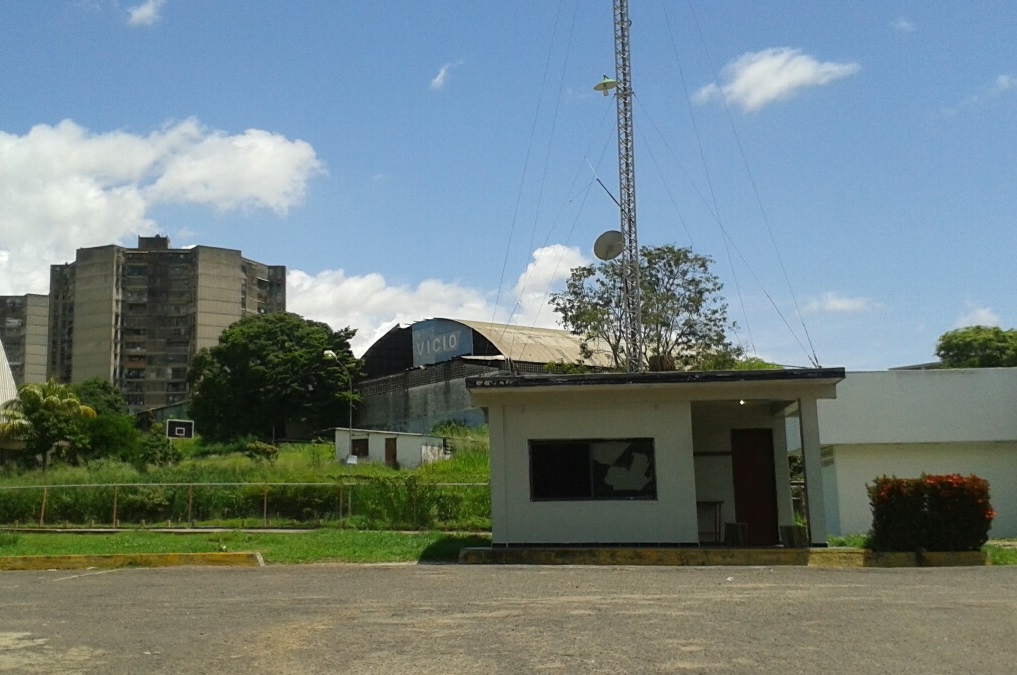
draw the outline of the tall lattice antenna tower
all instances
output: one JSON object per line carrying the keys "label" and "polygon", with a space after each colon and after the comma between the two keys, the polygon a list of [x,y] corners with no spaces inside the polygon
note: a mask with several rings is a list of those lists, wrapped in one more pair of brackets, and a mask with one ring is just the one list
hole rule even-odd
{"label": "tall lattice antenna tower", "polygon": [[623,300],[623,310],[626,363],[628,372],[642,371],[642,331],[639,250],[637,233],[636,214],[631,69],[629,37],[630,21],[627,0],[613,0],[615,61],[616,71],[614,80],[606,77],[594,87],[605,95],[614,88],[617,107],[619,183],[619,197],[618,202],[623,240],[622,258]]}

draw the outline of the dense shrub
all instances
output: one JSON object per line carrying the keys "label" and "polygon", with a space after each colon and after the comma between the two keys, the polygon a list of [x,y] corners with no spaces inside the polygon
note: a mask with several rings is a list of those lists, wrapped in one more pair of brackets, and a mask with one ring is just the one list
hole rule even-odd
{"label": "dense shrub", "polygon": [[988,531],[995,514],[989,500],[989,486],[987,481],[974,475],[966,476],[953,475],[924,475],[916,480],[883,476],[876,479],[868,488],[873,521],[868,544],[874,551],[978,551],[988,538]]}
{"label": "dense shrub", "polygon": [[100,415],[85,422],[85,431],[88,438],[87,453],[82,453],[85,460],[108,457],[125,461],[130,461],[139,455],[142,435],[135,426],[133,418],[127,415]]}
{"label": "dense shrub", "polygon": [[140,467],[149,464],[164,466],[180,462],[183,458],[182,451],[169,439],[165,435],[165,428],[161,424],[153,426],[143,439],[140,445],[140,450],[138,458]]}
{"label": "dense shrub", "polygon": [[252,460],[274,462],[278,457],[279,450],[277,446],[261,441],[253,440],[248,442],[244,446],[244,454]]}

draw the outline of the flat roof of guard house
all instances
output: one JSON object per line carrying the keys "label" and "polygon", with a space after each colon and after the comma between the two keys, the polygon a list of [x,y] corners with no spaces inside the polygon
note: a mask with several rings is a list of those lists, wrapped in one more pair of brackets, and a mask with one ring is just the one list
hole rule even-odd
{"label": "flat roof of guard house", "polygon": [[762,386],[785,383],[809,383],[826,385],[839,383],[845,376],[845,368],[838,367],[771,370],[699,371],[679,371],[624,373],[604,373],[573,375],[525,375],[493,374],[470,377],[466,379],[467,388],[475,394],[481,391],[571,387],[611,387],[640,388],[665,387],[670,389],[708,385],[723,389],[736,388],[740,391],[750,392]]}

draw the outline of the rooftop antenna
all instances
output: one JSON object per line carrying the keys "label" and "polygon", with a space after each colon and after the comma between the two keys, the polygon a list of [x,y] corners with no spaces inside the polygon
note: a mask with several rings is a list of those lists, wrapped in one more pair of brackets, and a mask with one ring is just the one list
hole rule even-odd
{"label": "rooftop antenna", "polygon": [[[626,363],[628,372],[639,372],[642,368],[642,339],[639,253],[636,220],[633,123],[629,31],[631,23],[628,10],[628,0],[613,0],[615,61],[616,71],[614,80],[606,76],[593,88],[607,96],[610,90],[616,90],[618,139],[619,181],[619,198],[622,244],[623,315],[626,350]],[[610,231],[600,236],[598,243],[605,238],[614,239]],[[602,244],[601,251],[611,253],[611,247]],[[602,258],[595,245],[595,254]]]}

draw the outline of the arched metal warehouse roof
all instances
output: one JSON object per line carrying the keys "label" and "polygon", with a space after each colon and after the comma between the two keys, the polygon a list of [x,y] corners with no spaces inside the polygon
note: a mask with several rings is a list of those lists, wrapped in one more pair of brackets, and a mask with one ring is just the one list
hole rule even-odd
{"label": "arched metal warehouse roof", "polygon": [[[611,367],[613,363],[609,353],[595,353],[591,359],[583,359],[579,338],[565,330],[490,323],[480,321],[433,318],[410,324],[397,325],[376,341],[364,354],[366,377],[371,378],[399,372],[428,363],[435,363],[462,356],[487,357],[498,357],[518,362],[542,364],[561,361],[568,363],[584,362],[597,367]],[[455,337],[458,329],[468,331],[470,335]],[[433,341],[436,347],[432,350],[427,340]]]}

